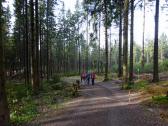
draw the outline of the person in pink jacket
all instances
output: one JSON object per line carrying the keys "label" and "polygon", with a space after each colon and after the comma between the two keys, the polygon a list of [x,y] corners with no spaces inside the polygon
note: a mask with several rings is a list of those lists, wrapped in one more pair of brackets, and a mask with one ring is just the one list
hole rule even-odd
{"label": "person in pink jacket", "polygon": [[91,75],[92,85],[96,84],[95,83],[95,80],[96,76],[95,72],[92,72]]}

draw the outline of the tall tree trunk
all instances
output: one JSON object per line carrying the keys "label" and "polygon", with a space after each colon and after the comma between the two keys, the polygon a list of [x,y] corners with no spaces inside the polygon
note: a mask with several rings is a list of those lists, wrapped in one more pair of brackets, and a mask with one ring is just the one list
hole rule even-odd
{"label": "tall tree trunk", "polygon": [[37,75],[36,62],[37,64],[36,57],[36,43],[34,37],[35,39],[34,32],[35,34],[34,29],[35,31],[34,25],[35,27],[34,22],[34,1],[32,0],[30,0],[30,4],[31,18],[31,41],[32,55],[32,64],[31,62],[32,68],[31,66],[32,70],[31,73],[32,71],[32,88],[34,93],[36,94],[38,89],[37,79]]}
{"label": "tall tree trunk", "polygon": [[99,42],[98,46],[99,44],[99,48],[98,51],[99,49],[98,60],[98,73],[100,73],[100,34],[101,22],[101,13],[99,16]]}
{"label": "tall tree trunk", "polygon": [[110,45],[108,46],[110,47],[109,52],[110,53],[109,56],[109,68],[111,73],[112,71],[112,37],[111,26],[110,28],[110,33],[109,37],[110,41],[109,39],[110,43],[109,41]]}
{"label": "tall tree trunk", "polygon": [[125,0],[124,3],[124,24],[123,35],[124,39],[123,44],[123,77],[125,82],[129,81],[128,80],[128,14],[129,10],[128,12],[129,8],[129,0]]}
{"label": "tall tree trunk", "polygon": [[0,125],[3,126],[7,126],[9,125],[9,121],[10,117],[9,116],[9,112],[7,100],[5,85],[5,72],[4,67],[5,69],[4,62],[4,52],[3,37],[3,27],[2,16],[3,14],[2,1],[0,1]]}
{"label": "tall tree trunk", "polygon": [[145,34],[145,15],[146,17],[145,10],[146,12],[145,0],[144,1],[144,5],[143,12],[144,10],[143,19],[143,32],[142,45],[142,71],[144,68],[144,48]]}
{"label": "tall tree trunk", "polygon": [[154,58],[153,63],[154,67],[153,65],[153,82],[158,82],[159,81],[158,66],[158,35],[159,21],[159,0],[156,0],[156,5],[155,20],[155,32],[154,47],[154,54],[153,58]]}
{"label": "tall tree trunk", "polygon": [[47,16],[46,14],[47,22],[47,31],[46,36],[47,34],[46,38],[47,48],[47,81],[49,81],[50,73],[49,59],[50,55],[49,57],[49,32],[48,34],[49,31],[48,26],[49,28],[48,24],[49,20],[48,18],[49,14],[49,0],[47,0],[47,14],[46,12]]}
{"label": "tall tree trunk", "polygon": [[40,86],[40,82],[39,73],[40,75],[39,70],[39,15],[38,4],[38,0],[36,0],[35,3],[35,8],[36,22],[36,75],[37,73],[36,77],[37,76],[36,80],[37,78],[36,82],[37,80],[36,85],[36,87],[38,91]]}
{"label": "tall tree trunk", "polygon": [[149,64],[149,53],[147,49],[147,53],[146,56],[147,54],[146,59],[146,63]]}
{"label": "tall tree trunk", "polygon": [[[42,81],[43,77],[43,73],[42,64],[43,66],[42,61],[42,47],[43,35],[42,24],[42,20],[40,15],[40,43],[39,41],[40,45],[40,50],[39,54],[40,52],[39,57],[40,55],[39,60],[40,64],[39,62],[40,66],[40,71],[39,69],[40,73],[40,81]],[[41,86],[42,88],[42,85]]]}
{"label": "tall tree trunk", "polygon": [[105,12],[104,11],[105,17],[105,76],[104,81],[107,81],[109,79],[108,76],[108,37],[107,28],[108,30],[107,25],[107,17],[108,19],[107,14],[107,7],[106,0],[104,0]]}
{"label": "tall tree trunk", "polygon": [[122,64],[122,9],[123,5],[122,7],[122,2],[120,2],[120,17],[119,30],[119,58],[118,71],[118,77],[122,77],[123,73]]}
{"label": "tall tree trunk", "polygon": [[79,32],[79,23],[78,26],[78,59],[79,57],[78,62],[78,70],[80,76],[81,73],[81,49],[80,45]]}
{"label": "tall tree trunk", "polygon": [[26,50],[25,57],[26,73],[26,79],[25,77],[26,81],[26,85],[29,86],[30,82],[29,65],[30,64],[29,61],[29,40],[28,31],[29,33],[28,27],[29,23],[28,25],[28,2],[29,1],[25,0],[25,30],[26,34],[25,32],[26,45],[25,43],[26,47],[26,48],[25,52]]}
{"label": "tall tree trunk", "polygon": [[129,77],[129,81],[132,82],[133,80],[133,50],[134,36],[134,0],[131,0],[131,24],[130,39],[130,62]]}
{"label": "tall tree trunk", "polygon": [[[23,57],[24,61],[24,77],[26,87],[27,85],[27,81],[26,77],[27,79],[27,75],[26,72],[27,74],[26,69],[26,55],[27,57],[26,52],[27,48],[26,50],[27,47],[26,42],[26,29],[23,29],[23,44],[24,48],[23,46],[24,59]],[[26,4],[25,0],[23,0],[23,16],[24,16],[23,20],[23,24],[24,28],[26,25],[25,21],[26,23],[26,21],[25,17],[26,19],[25,12],[26,8],[25,7],[25,2]]]}
{"label": "tall tree trunk", "polygon": [[87,45],[86,50],[87,48],[86,53],[86,70],[88,73],[89,67],[89,21],[88,20],[89,12],[87,12]]}

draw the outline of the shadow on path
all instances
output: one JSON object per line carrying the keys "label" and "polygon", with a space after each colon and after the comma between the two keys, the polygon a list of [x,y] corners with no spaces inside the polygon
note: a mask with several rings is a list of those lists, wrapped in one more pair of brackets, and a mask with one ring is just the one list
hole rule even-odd
{"label": "shadow on path", "polygon": [[[120,82],[112,81],[110,82],[106,82],[98,83],[94,86],[83,86],[80,91],[82,96],[82,97],[76,99],[70,102],[66,103],[66,106],[65,110],[61,110],[59,113],[57,112],[48,113],[48,115],[43,117],[42,118],[35,121],[30,125],[49,126],[167,126],[168,124],[165,124],[167,123],[161,121],[156,115],[154,115],[138,104],[139,103],[141,102],[141,95],[139,94],[133,94],[129,95],[127,91],[120,90]],[[128,97],[131,96],[131,98]]]}

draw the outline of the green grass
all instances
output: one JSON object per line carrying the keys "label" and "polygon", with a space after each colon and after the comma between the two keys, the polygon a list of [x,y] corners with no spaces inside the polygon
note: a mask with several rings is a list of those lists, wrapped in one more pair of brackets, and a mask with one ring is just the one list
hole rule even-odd
{"label": "green grass", "polygon": [[145,90],[147,87],[148,83],[149,82],[144,80],[141,80],[137,81],[133,82],[135,83],[131,82],[133,83],[128,83],[123,85],[123,89],[130,90],[137,90],[135,91]]}
{"label": "green grass", "polygon": [[25,86],[24,84],[20,83],[15,84],[17,83],[8,82],[7,85],[7,94],[10,111],[10,113],[11,123],[14,124],[18,125],[22,123],[27,122],[31,120],[38,115],[37,107],[32,96],[32,91]]}
{"label": "green grass", "polygon": [[153,103],[160,105],[165,104],[167,104],[168,106],[168,97],[164,96],[153,96],[152,99]]}
{"label": "green grass", "polygon": [[16,109],[16,107],[11,110],[10,116],[12,124],[16,124],[17,125],[28,122],[29,121],[30,121],[38,115],[38,112],[37,107],[34,101],[32,100],[30,101],[24,101],[24,102],[19,104],[19,106],[18,104]]}
{"label": "green grass", "polygon": [[45,106],[45,108],[50,109],[58,109],[63,107],[63,103],[73,98],[74,96],[74,91],[72,85],[64,82],[57,82],[59,81],[59,77],[57,76],[51,80],[49,83],[46,81],[43,82],[43,87],[40,91],[39,95],[34,96],[31,90],[32,89],[27,88],[23,83],[9,82],[8,82],[6,87],[7,91],[8,102],[9,104],[11,121],[12,125],[18,125],[23,124],[29,122],[35,118],[39,115],[40,115],[42,111],[38,108]]}

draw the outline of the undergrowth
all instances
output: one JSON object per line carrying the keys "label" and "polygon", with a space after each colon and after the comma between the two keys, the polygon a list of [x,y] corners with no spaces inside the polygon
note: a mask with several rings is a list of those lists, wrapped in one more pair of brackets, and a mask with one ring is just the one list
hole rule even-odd
{"label": "undergrowth", "polygon": [[123,84],[123,89],[129,90],[133,90],[137,91],[144,90],[147,88],[149,82],[145,80],[138,80],[138,81],[126,83],[127,84]]}
{"label": "undergrowth", "polygon": [[52,79],[51,81],[47,82],[48,81],[43,81],[42,85],[42,89],[40,91],[38,95],[34,96],[31,89],[26,86],[25,84],[21,83],[8,82],[6,88],[7,86],[7,94],[10,111],[10,116],[12,125],[16,125],[17,126],[22,124],[22,125],[32,120],[43,112],[40,108],[42,108],[44,107],[48,109],[57,109],[61,107],[62,107],[62,103],[74,97],[74,91],[72,85],[68,84],[64,82],[60,82],[60,80],[59,76],[55,75]]}
{"label": "undergrowth", "polygon": [[164,104],[168,105],[168,97],[166,96],[153,96],[152,99],[153,103],[160,105]]}
{"label": "undergrowth", "polygon": [[148,94],[150,94],[150,96],[152,96],[151,100],[150,100],[151,102],[149,103],[160,105],[168,105],[168,97],[165,95],[167,95],[168,87],[167,81],[162,81],[155,83],[149,83],[148,81],[144,80],[138,80],[134,82],[135,83],[129,84],[131,83],[123,84],[123,89],[128,90],[138,91],[142,91]]}

